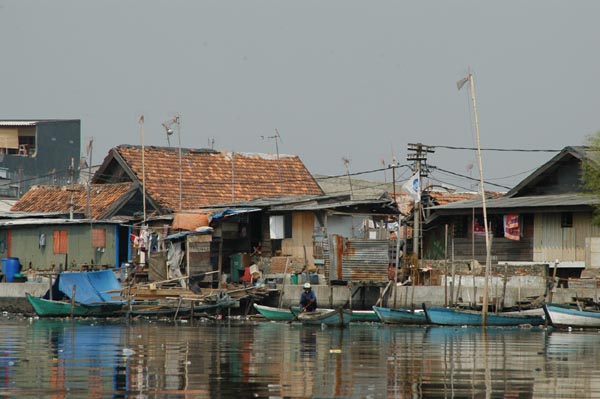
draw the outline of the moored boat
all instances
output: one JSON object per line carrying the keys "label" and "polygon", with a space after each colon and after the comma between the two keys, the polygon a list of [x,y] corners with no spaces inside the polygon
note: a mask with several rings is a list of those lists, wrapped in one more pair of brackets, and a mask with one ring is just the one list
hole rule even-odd
{"label": "moored boat", "polygon": [[[300,306],[293,306],[289,308],[282,308],[266,306],[265,305],[253,304],[254,308],[265,318],[272,321],[288,321],[293,320],[300,311]],[[352,322],[379,322],[379,319],[373,310],[352,310],[350,320]],[[319,311],[332,311],[333,309],[320,308]]]}
{"label": "moored boat", "polygon": [[113,271],[109,270],[81,272],[63,272],[58,275],[50,290],[43,297],[35,297],[26,292],[26,297],[39,317],[67,317],[71,315],[81,317],[101,317],[118,316],[124,304],[124,300],[113,300],[110,292],[117,292],[121,290],[121,286]]}
{"label": "moored boat", "polygon": [[374,311],[380,320],[385,323],[394,324],[427,324],[427,319],[425,313],[422,309],[415,310],[403,309],[395,309],[373,306]]}
{"label": "moored boat", "polygon": [[587,309],[581,309],[569,305],[549,304],[544,304],[544,310],[549,321],[552,326],[559,328],[575,327],[578,328],[600,328],[600,311]]}
{"label": "moored boat", "polygon": [[253,306],[259,313],[267,319],[273,321],[289,321],[295,319],[295,313],[299,313],[299,309],[294,313],[292,308],[280,308],[261,305],[255,303]]}
{"label": "moored boat", "polygon": [[[437,307],[427,307],[423,305],[427,320],[430,324],[445,325],[458,325],[483,326],[483,315],[481,311],[461,309]],[[489,312],[487,316],[486,326],[510,326],[529,325],[536,326],[544,324],[545,321],[542,315],[516,312],[499,313]]]}
{"label": "moored boat", "polygon": [[26,292],[26,297],[36,313],[40,317],[66,317],[70,316],[79,317],[104,317],[117,316],[122,307],[122,304],[111,303],[92,305],[88,305],[74,302],[55,300],[51,300],[33,296]]}
{"label": "moored boat", "polygon": [[351,313],[351,322],[380,322],[380,320],[374,310],[352,310]]}
{"label": "moored boat", "polygon": [[342,309],[328,310],[317,310],[310,312],[302,312],[297,315],[297,319],[304,325],[325,325],[333,327],[345,327],[350,323],[351,317],[351,311]]}

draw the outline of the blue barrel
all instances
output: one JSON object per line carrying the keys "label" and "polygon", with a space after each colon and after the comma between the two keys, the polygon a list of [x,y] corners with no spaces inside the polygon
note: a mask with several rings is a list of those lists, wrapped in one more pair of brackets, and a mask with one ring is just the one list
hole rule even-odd
{"label": "blue barrel", "polygon": [[4,282],[13,282],[15,274],[19,273],[20,269],[19,258],[10,257],[8,258],[4,258],[1,260],[2,264],[2,272],[4,275]]}

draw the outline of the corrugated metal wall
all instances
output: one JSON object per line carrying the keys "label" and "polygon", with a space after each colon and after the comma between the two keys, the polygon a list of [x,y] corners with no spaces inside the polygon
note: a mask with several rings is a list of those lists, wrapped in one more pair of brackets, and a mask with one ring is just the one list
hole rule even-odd
{"label": "corrugated metal wall", "polygon": [[355,282],[366,281],[387,281],[387,269],[389,261],[389,254],[390,240],[349,239],[336,235],[329,235],[328,245],[323,247],[325,259],[329,259],[329,279]]}
{"label": "corrugated metal wall", "polygon": [[[106,230],[106,246],[102,252],[92,247],[91,229],[89,225],[60,225],[21,227],[11,227],[11,246],[10,251],[11,257],[17,257],[25,270],[31,265],[34,270],[50,270],[54,264],[57,268],[62,265],[64,269],[66,259],[69,269],[74,262],[78,267],[82,264],[106,265],[112,267],[116,265],[115,235],[118,228],[112,224],[106,225],[94,224],[92,228],[102,228]],[[68,242],[68,258],[63,254],[53,254],[53,234],[54,230],[67,230]],[[45,246],[40,246],[40,237],[41,233],[45,234]],[[5,229],[1,235],[5,233]]]}
{"label": "corrugated metal wall", "polygon": [[541,262],[557,259],[564,261],[585,261],[585,247],[586,238],[600,236],[600,229],[591,224],[592,217],[590,213],[573,213],[573,226],[569,228],[561,228],[561,213],[554,214],[536,214],[534,218],[534,241],[533,260]]}

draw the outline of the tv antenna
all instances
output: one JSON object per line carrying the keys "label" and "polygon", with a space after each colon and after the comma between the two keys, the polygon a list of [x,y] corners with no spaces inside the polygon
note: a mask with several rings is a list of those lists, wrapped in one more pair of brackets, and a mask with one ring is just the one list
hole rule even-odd
{"label": "tv antenna", "polygon": [[274,140],[275,142],[277,159],[279,159],[279,152],[278,143],[283,141],[282,140],[281,137],[278,131],[278,129],[275,129],[275,135],[271,136],[262,136],[260,137],[264,140]]}
{"label": "tv antenna", "polygon": [[275,140],[277,165],[280,183],[280,190],[282,190],[282,184],[283,182],[280,163],[279,160],[279,152],[278,143],[282,140],[277,128],[275,128],[275,135],[271,136],[262,136],[260,137],[264,140]]}
{"label": "tv antenna", "polygon": [[351,179],[349,170],[349,166],[351,162],[351,160],[350,159],[346,157],[342,157],[342,161],[343,161],[348,179],[350,188],[351,195],[353,196],[352,180]]}

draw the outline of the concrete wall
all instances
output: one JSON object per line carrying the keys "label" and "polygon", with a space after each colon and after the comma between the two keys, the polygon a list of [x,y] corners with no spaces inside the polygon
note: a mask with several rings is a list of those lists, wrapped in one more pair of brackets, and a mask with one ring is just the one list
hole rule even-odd
{"label": "concrete wall", "polygon": [[34,296],[43,296],[49,288],[49,285],[44,283],[26,282],[28,283],[0,283],[0,311],[12,313],[23,313],[29,315],[34,315],[34,310],[33,309],[27,300],[25,294],[29,293]]}
{"label": "concrete wall", "polygon": [[[444,306],[452,303],[450,294],[453,289],[442,286],[397,286],[395,292],[392,286],[385,297],[383,305],[389,307],[420,308],[423,302],[431,306]],[[543,296],[546,288],[544,279],[537,277],[523,276],[509,279],[506,286],[505,296],[503,287],[497,279],[492,281],[488,287],[490,305],[496,302],[496,298],[500,299],[504,297],[504,306],[514,306],[527,300]],[[316,295],[319,307],[335,307],[349,305],[351,289],[347,286],[312,285]],[[472,278],[464,278],[459,288],[458,283],[454,292],[455,301],[469,303],[475,298],[475,303],[481,304],[483,300],[484,282],[482,278],[476,278],[474,287]],[[351,305],[355,309],[370,309],[378,300],[383,287],[371,286],[353,296]],[[282,307],[297,305],[303,289],[301,285],[285,285]],[[574,296],[577,291],[581,291],[580,298],[584,295],[583,290],[565,289],[565,293],[558,294],[553,298],[556,300],[560,299],[566,302],[571,302],[569,295]],[[352,291],[357,290],[357,286],[353,286]],[[269,304],[274,307],[278,304]],[[283,288],[278,284],[279,289]]]}

